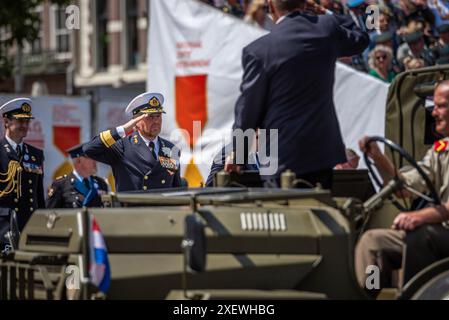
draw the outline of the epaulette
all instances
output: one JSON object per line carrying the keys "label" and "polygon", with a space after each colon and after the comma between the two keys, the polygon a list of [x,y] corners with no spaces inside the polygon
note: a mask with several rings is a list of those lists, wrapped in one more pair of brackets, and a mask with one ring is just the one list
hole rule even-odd
{"label": "epaulette", "polygon": [[62,175],[64,176],[59,176],[54,179],[56,180],[60,180],[67,177],[67,174]]}

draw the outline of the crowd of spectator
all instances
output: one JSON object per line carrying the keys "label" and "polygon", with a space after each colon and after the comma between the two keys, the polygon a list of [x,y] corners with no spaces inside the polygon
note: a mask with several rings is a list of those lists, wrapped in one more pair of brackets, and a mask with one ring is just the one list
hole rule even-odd
{"label": "crowd of spectator", "polygon": [[[347,64],[360,71],[365,72],[385,82],[391,82],[397,74],[403,71],[439,64],[449,63],[449,0],[315,0],[332,13],[351,15],[356,24],[370,34],[370,45],[362,55],[343,58],[339,61]],[[270,30],[274,24],[270,20],[266,0],[201,0],[239,18],[243,19],[248,23]]]}

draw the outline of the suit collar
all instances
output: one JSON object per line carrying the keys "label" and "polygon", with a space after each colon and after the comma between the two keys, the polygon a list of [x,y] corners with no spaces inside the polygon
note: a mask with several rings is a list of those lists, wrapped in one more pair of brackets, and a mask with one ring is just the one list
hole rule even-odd
{"label": "suit collar", "polygon": [[296,17],[302,14],[301,13],[300,11],[294,11],[292,12],[291,12],[285,15],[280,17],[276,23],[276,25],[277,25],[288,19]]}

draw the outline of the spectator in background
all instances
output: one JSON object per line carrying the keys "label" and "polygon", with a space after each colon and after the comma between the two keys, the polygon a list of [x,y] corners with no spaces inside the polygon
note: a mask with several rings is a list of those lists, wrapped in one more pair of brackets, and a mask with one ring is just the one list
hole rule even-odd
{"label": "spectator in background", "polygon": [[[349,14],[354,22],[361,30],[365,32],[367,31],[366,24],[367,17],[365,12],[366,8],[365,0],[348,0],[346,5],[349,11]],[[349,63],[347,59],[341,60],[341,62],[350,64],[354,68],[359,71],[366,72],[368,71],[365,61],[369,51],[368,47],[363,53],[356,55],[352,56]]]}
{"label": "spectator in background", "polygon": [[375,37],[374,44],[377,45],[381,45],[389,47],[392,51],[393,55],[392,60],[392,70],[397,74],[403,71],[401,64],[397,61],[396,56],[396,49],[394,45],[393,38],[396,35],[391,32],[392,31],[387,31],[387,32],[380,34]]}
{"label": "spectator in background", "polygon": [[449,9],[447,5],[441,0],[429,0],[428,2],[428,6],[430,10],[431,10],[435,17],[435,27],[439,27],[440,25],[449,23]]}
{"label": "spectator in background", "polygon": [[436,49],[439,51],[445,48],[445,47],[449,47],[449,24],[441,24],[437,29],[439,36],[434,46],[434,49]]}
{"label": "spectator in background", "polygon": [[385,82],[389,83],[395,78],[395,74],[391,67],[391,64],[393,56],[391,48],[384,46],[378,45],[370,52],[369,57],[368,63],[370,68],[369,74]]}
{"label": "spectator in background", "polygon": [[423,37],[423,33],[419,31],[410,33],[403,36],[405,43],[401,44],[401,45],[398,49],[397,56],[397,60],[402,64],[405,57],[409,56],[423,59],[427,67],[428,66],[434,65],[435,61],[435,57],[431,50],[425,45]]}
{"label": "spectator in background", "polygon": [[265,0],[253,0],[250,5],[247,13],[244,18],[244,21],[253,25],[263,28],[267,30],[271,30],[273,23],[271,19],[267,15],[268,10],[268,6]]}

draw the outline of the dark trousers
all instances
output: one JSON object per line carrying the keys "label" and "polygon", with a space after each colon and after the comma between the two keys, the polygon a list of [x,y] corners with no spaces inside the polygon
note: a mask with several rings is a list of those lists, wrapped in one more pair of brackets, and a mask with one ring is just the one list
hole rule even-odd
{"label": "dark trousers", "polygon": [[404,283],[406,283],[415,275],[423,269],[433,263],[444,258],[449,257],[449,230],[440,224],[431,224],[422,226],[412,231],[407,233],[404,241],[406,245],[405,254]]}

